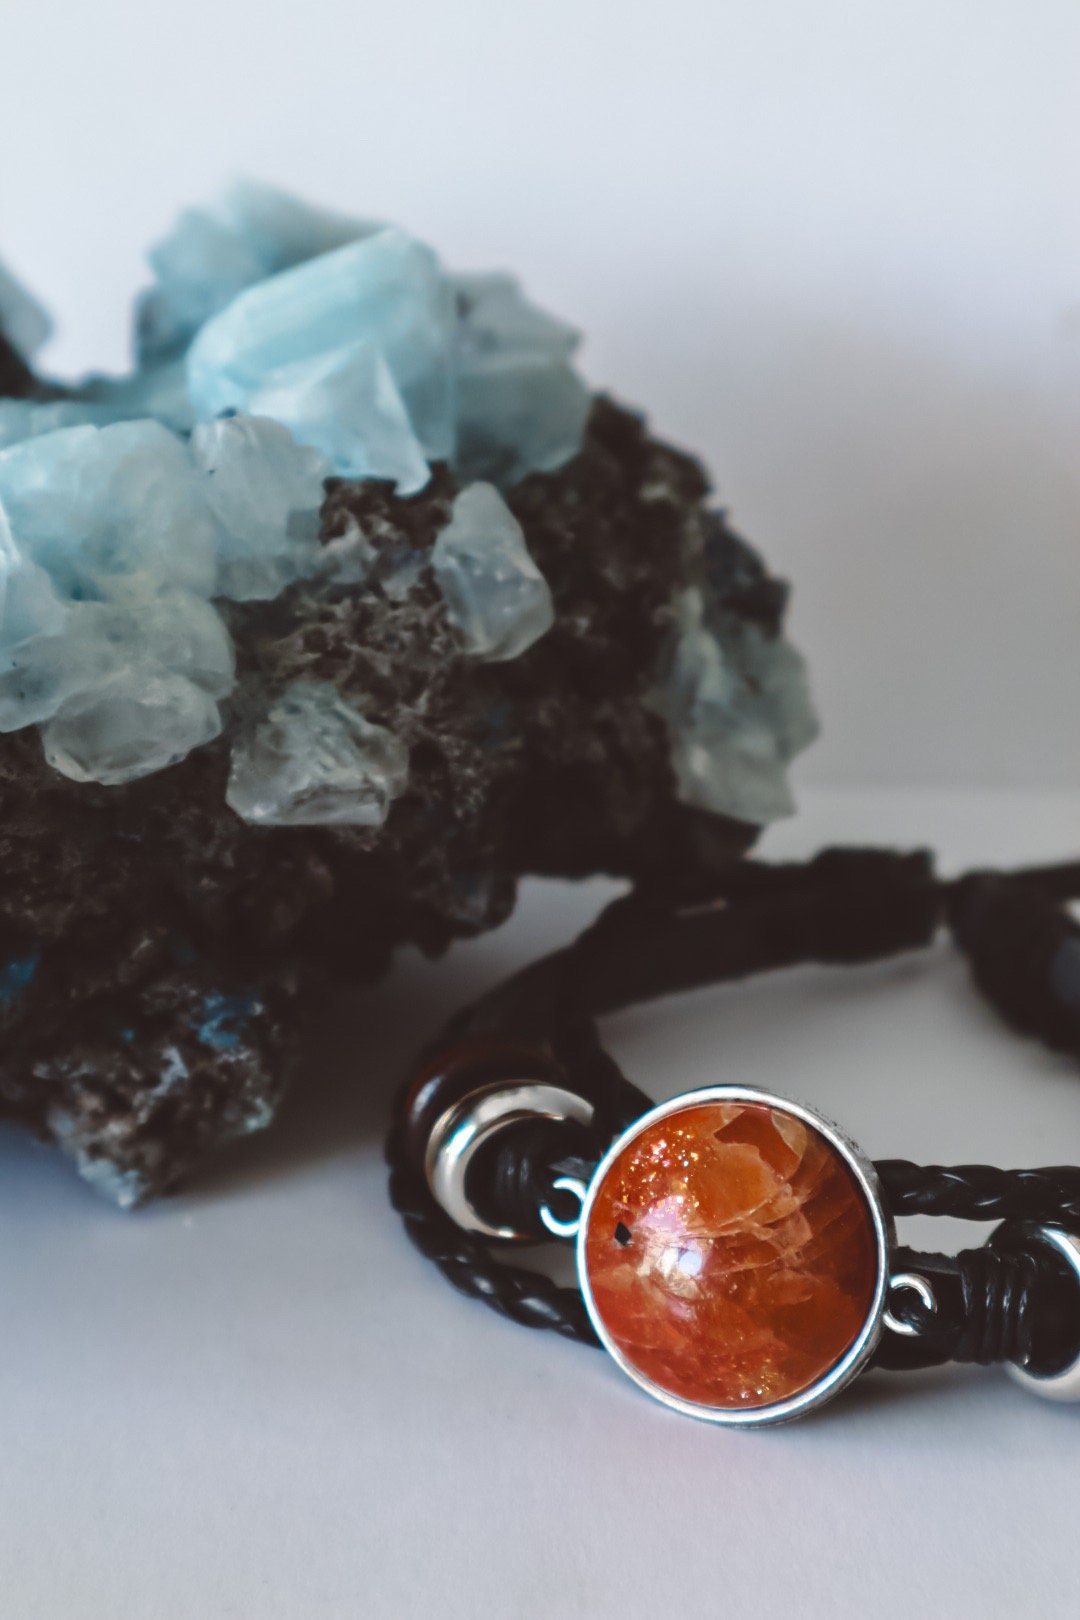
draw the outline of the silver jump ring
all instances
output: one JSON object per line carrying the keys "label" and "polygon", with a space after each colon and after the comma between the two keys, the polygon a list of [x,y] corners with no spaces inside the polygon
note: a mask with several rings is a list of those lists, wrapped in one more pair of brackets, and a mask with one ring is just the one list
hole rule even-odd
{"label": "silver jump ring", "polygon": [[573,1194],[578,1200],[579,1206],[577,1214],[569,1221],[560,1221],[552,1214],[549,1205],[545,1204],[540,1208],[539,1215],[543,1224],[552,1235],[560,1239],[572,1239],[576,1237],[579,1229],[581,1217],[588,1191],[587,1185],[577,1177],[563,1176],[552,1181],[552,1190],[562,1190]]}
{"label": "silver jump ring", "polygon": [[[914,1291],[929,1314],[936,1314],[937,1302],[931,1286],[925,1278],[915,1273],[901,1273],[890,1277],[889,1284],[889,1293],[896,1291],[907,1290]],[[887,1307],[883,1314],[883,1322],[888,1330],[903,1337],[917,1337],[921,1331],[916,1325],[897,1317]]]}
{"label": "silver jump ring", "polygon": [[[1015,1362],[1006,1363],[1006,1369],[1010,1376],[1026,1390],[1048,1400],[1060,1402],[1080,1401],[1080,1351],[1066,1367],[1050,1373],[1039,1374]],[[1080,1237],[1059,1227],[1029,1223],[1010,1223],[1008,1229],[1010,1239],[1015,1234],[1029,1244],[1034,1242],[1050,1248],[1069,1265],[1076,1282],[1080,1287]],[[1075,1313],[1080,1324],[1080,1302]]]}
{"label": "silver jump ring", "polygon": [[[476,1090],[447,1109],[432,1128],[425,1155],[425,1175],[433,1197],[460,1228],[489,1238],[504,1240],[534,1240],[533,1235],[505,1226],[500,1227],[487,1223],[471,1202],[465,1189],[469,1168],[481,1146],[499,1132],[511,1126],[539,1119],[590,1125],[595,1110],[586,1100],[557,1086],[540,1081],[493,1085]],[[560,1235],[541,1211],[541,1219],[555,1235]]]}

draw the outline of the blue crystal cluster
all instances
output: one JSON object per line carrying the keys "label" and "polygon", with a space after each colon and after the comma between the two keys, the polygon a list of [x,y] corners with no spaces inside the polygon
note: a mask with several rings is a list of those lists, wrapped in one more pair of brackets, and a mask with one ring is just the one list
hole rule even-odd
{"label": "blue crystal cluster", "polygon": [[[435,462],[450,462],[464,487],[431,561],[465,651],[482,660],[514,658],[552,623],[551,595],[500,492],[530,472],[555,470],[580,448],[590,397],[572,364],[576,334],[528,304],[511,277],[449,275],[430,248],[399,230],[333,215],[261,186],[244,185],[210,209],[188,211],[149,257],[157,281],[139,300],[136,323],[137,370],[126,378],[98,378],[30,400],[0,400],[0,731],[40,726],[48,763],[73,780],[119,785],[169,766],[218,735],[235,676],[231,639],[215,602],[271,599],[297,579],[341,567],[340,551],[318,546],[318,515],[329,476],[392,481],[401,496],[422,490]],[[317,689],[290,694],[236,744],[229,803],[253,822],[379,822],[408,770],[399,745],[334,695]],[[0,269],[0,327],[26,357],[45,340],[48,320],[17,281]],[[352,566],[369,542],[357,536]]]}
{"label": "blue crystal cluster", "polygon": [[788,640],[735,613],[725,611],[710,592],[693,583],[678,595],[661,683],[652,695],[652,704],[667,722],[679,797],[685,803],[762,826],[794,813],[795,804],[788,778],[788,765],[817,736],[818,724],[809,693],[804,660]]}

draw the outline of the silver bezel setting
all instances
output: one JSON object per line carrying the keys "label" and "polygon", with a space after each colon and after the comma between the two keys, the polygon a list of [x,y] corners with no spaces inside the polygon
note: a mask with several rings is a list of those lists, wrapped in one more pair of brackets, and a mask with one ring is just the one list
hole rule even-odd
{"label": "silver bezel setting", "polygon": [[[579,1286],[591,1321],[604,1348],[627,1375],[654,1398],[680,1413],[713,1423],[735,1427],[763,1426],[783,1423],[804,1415],[828,1403],[866,1367],[881,1339],[888,1291],[890,1256],[895,1243],[894,1229],[873,1164],[837,1126],[813,1109],[770,1091],[738,1085],[717,1085],[677,1096],[646,1112],[616,1139],[595,1169],[585,1196],[578,1229],[576,1251]],[[837,1151],[849,1169],[864,1200],[873,1227],[877,1248],[877,1274],[873,1298],[865,1323],[852,1345],[826,1374],[795,1395],[761,1408],[712,1407],[682,1399],[652,1382],[629,1361],[609,1335],[593,1298],[586,1260],[586,1243],[592,1210],[599,1189],[616,1159],[642,1132],[660,1120],[703,1104],[727,1102],[757,1103],[792,1115],[820,1134]]]}

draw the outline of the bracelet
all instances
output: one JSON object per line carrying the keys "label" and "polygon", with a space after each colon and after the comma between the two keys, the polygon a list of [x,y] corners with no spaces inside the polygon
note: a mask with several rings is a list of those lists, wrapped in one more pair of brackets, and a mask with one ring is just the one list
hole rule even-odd
{"label": "bracelet", "polygon": [[[640,1387],[676,1410],[721,1424],[760,1425],[786,1421],[823,1405],[870,1365],[899,1371],[949,1362],[1002,1363],[1026,1388],[1055,1400],[1080,1400],[1080,1167],[1009,1170],[869,1161],[840,1130],[812,1109],[770,1092],[725,1083],[654,1105],[624,1076],[599,1039],[598,1016],[648,997],[804,962],[855,963],[926,947],[946,925],[981,990],[1013,1028],[1080,1055],[1080,931],[1065,904],[1080,894],[1080,863],[940,880],[926,853],[830,848],[806,864],[768,865],[748,860],[683,882],[677,893],[640,887],[615,902],[571,945],[525,968],[453,1018],[399,1096],[387,1145],[391,1198],[414,1244],[461,1290],[515,1321],[603,1347]],[[987,1245],[951,1256],[916,1252],[897,1244],[893,1221],[914,1214],[999,1222]],[[578,1288],[561,1287],[543,1272],[505,1259],[514,1250],[555,1239],[576,1244]]]}

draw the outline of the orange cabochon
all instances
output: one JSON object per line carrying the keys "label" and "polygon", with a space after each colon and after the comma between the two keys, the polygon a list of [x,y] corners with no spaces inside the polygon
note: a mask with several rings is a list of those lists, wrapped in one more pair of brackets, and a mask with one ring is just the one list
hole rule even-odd
{"label": "orange cabochon", "polygon": [[878,1274],[878,1246],[872,1213],[849,1165],[829,1139],[791,1112],[759,1102],[719,1100],[694,1103],[647,1124],[618,1154],[595,1191],[585,1233],[584,1261],[596,1316],[618,1352],[638,1375],[680,1400],[715,1409],[760,1409],[795,1397],[829,1373],[858,1339],[873,1308]]}

